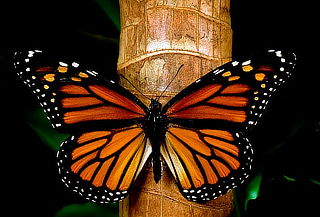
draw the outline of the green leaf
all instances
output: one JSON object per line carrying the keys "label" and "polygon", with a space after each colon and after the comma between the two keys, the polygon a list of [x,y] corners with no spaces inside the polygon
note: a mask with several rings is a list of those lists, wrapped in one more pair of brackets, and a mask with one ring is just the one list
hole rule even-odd
{"label": "green leaf", "polygon": [[262,176],[262,172],[261,172],[251,179],[249,183],[247,184],[246,191],[247,192],[246,197],[244,203],[245,201],[245,209],[247,209],[247,205],[250,200],[255,200],[259,195],[261,184]]}
{"label": "green leaf", "polygon": [[118,208],[116,204],[100,205],[89,202],[88,203],[80,204],[74,204],[68,205],[59,210],[56,214],[55,217],[89,217],[87,216],[94,217],[117,217],[118,215]]}
{"label": "green leaf", "polygon": [[95,0],[96,2],[105,13],[111,20],[115,26],[116,26],[119,31],[120,29],[120,12],[119,5],[117,0]]}
{"label": "green leaf", "polygon": [[80,31],[76,31],[80,34],[84,36],[97,41],[104,42],[104,43],[114,45],[118,47],[119,43],[119,40],[116,38],[112,38],[104,36],[100,34],[90,33],[91,32],[82,31],[78,30]]}
{"label": "green leaf", "polygon": [[314,180],[316,179],[309,179],[309,181],[315,184],[320,186],[320,181]]}
{"label": "green leaf", "polygon": [[283,176],[287,181],[292,182],[296,181],[296,179],[294,178],[288,177],[290,176],[283,175]]}
{"label": "green leaf", "polygon": [[52,127],[50,123],[42,109],[40,107],[28,114],[27,121],[28,125],[36,132],[39,137],[44,143],[50,147],[55,150],[58,150],[62,141],[64,141],[68,136],[69,135],[60,133]]}
{"label": "green leaf", "polygon": [[237,191],[234,191],[234,197],[233,201],[234,205],[234,210],[231,216],[234,217],[241,217],[243,212],[244,212],[242,204],[242,199],[241,201],[238,195]]}

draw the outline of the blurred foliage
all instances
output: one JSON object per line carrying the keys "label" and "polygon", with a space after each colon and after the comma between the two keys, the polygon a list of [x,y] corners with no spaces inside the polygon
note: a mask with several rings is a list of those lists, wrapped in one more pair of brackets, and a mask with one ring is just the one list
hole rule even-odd
{"label": "blurred foliage", "polygon": [[107,207],[106,206],[102,206],[89,202],[88,203],[80,204],[74,204],[68,205],[59,210],[56,214],[55,217],[102,217],[117,217],[118,215],[118,209],[116,205],[112,204]]}
{"label": "blurred foliage", "polygon": [[97,3],[106,14],[112,21],[113,23],[117,28],[120,32],[120,21],[119,6],[118,1],[102,0],[95,0]]}
{"label": "blurred foliage", "polygon": [[251,200],[255,200],[259,195],[260,188],[261,184],[262,177],[262,173],[260,173],[251,178],[250,182],[247,183],[246,188],[247,195],[245,196],[244,205],[245,210],[247,207],[248,202]]}
{"label": "blurred foliage", "polygon": [[59,149],[60,145],[68,136],[67,134],[60,133],[52,127],[47,117],[42,108],[41,109],[40,107],[35,110],[29,113],[27,117],[26,116],[26,120],[28,124],[37,134],[42,142],[50,147],[54,150],[56,151]]}
{"label": "blurred foliage", "polygon": [[[12,2],[8,2],[9,15],[1,20],[11,20],[2,26],[5,32],[0,39],[0,69],[2,73],[0,89],[3,103],[1,107],[2,119],[6,126],[3,135],[11,140],[4,145],[3,152],[15,158],[13,164],[20,163],[19,170],[5,168],[3,173],[11,179],[5,179],[5,186],[10,186],[10,194],[5,196],[10,201],[16,201],[16,195],[20,196],[19,208],[15,210],[17,215],[68,217],[75,216],[117,216],[117,204],[111,204],[102,206],[87,202],[65,189],[57,174],[53,174],[55,162],[55,151],[67,135],[59,133],[52,128],[36,100],[16,78],[10,61],[13,50],[33,47],[46,49],[69,56],[74,56],[84,64],[94,66],[107,77],[115,77],[120,25],[118,0],[72,1],[47,1],[33,0],[26,2],[21,2],[18,7]],[[317,208],[317,197],[320,192],[320,184],[318,154],[316,150],[320,143],[319,135],[320,131],[319,104],[316,99],[320,98],[314,65],[310,64],[310,51],[312,38],[302,38],[296,33],[305,31],[305,26],[295,26],[302,21],[295,16],[302,6],[290,2],[291,9],[287,11],[286,2],[281,4],[276,1],[233,1],[231,10],[234,37],[233,46],[234,56],[241,56],[251,51],[277,47],[293,49],[298,55],[297,69],[291,81],[281,89],[273,101],[261,124],[248,133],[254,147],[255,154],[254,166],[249,180],[235,190],[235,217],[294,216],[300,210],[306,216]],[[274,16],[270,16],[269,11],[273,11]],[[258,18],[260,25],[255,25]],[[281,18],[283,22],[277,22]],[[7,161],[2,165],[8,165]]]}

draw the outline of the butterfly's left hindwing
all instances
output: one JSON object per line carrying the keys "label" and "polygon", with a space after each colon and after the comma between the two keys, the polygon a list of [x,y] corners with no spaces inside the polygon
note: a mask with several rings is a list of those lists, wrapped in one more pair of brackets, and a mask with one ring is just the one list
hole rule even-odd
{"label": "butterfly's left hindwing", "polygon": [[151,147],[147,139],[143,130],[138,126],[134,125],[125,128],[94,131],[86,132],[81,134],[77,134],[70,137],[63,143],[57,154],[58,160],[59,172],[64,183],[75,192],[89,200],[100,203],[105,203],[116,202],[125,198],[148,158],[151,153]]}

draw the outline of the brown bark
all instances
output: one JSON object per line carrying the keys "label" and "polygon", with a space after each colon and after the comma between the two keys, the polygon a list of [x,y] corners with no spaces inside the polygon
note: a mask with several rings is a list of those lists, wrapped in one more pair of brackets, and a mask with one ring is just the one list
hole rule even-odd
{"label": "brown bark", "polygon": [[[154,97],[160,94],[172,79],[180,65],[184,64],[183,68],[159,101],[163,104],[191,83],[216,67],[231,59],[232,32],[230,22],[230,0],[120,0],[121,27],[120,46],[120,52],[118,62],[118,71],[131,81],[145,96]],[[161,181],[157,185],[153,180],[152,168],[147,165],[138,179],[128,199],[120,203],[120,217],[155,217],[159,216],[166,217],[173,216],[178,217],[213,216],[217,217],[228,216],[232,210],[232,192],[202,205],[188,201],[182,197],[169,170],[165,167]],[[120,80],[121,84],[132,92],[148,105],[150,102],[144,98],[125,80]]]}

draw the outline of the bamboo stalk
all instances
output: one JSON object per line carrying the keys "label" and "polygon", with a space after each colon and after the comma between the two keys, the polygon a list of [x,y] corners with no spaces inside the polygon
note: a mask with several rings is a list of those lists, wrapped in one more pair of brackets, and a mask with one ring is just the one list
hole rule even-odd
{"label": "bamboo stalk", "polygon": [[[230,0],[139,0],[120,0],[121,31],[120,40],[120,50],[118,62],[118,71],[131,81],[145,95],[151,97],[157,97],[172,79],[180,65],[184,64],[183,69],[160,99],[163,104],[191,83],[214,68],[231,59],[232,33],[230,19]],[[128,199],[120,203],[120,217],[155,217],[160,216],[164,217],[171,216],[180,217],[209,216],[222,217],[229,216],[233,208],[232,199],[232,192],[209,202],[205,204],[199,204],[188,201],[182,197],[168,168],[164,168],[163,176],[158,184],[154,183],[152,168],[146,165],[135,185]],[[120,80],[121,85],[127,88],[149,106],[149,102],[144,98],[125,80]]]}

